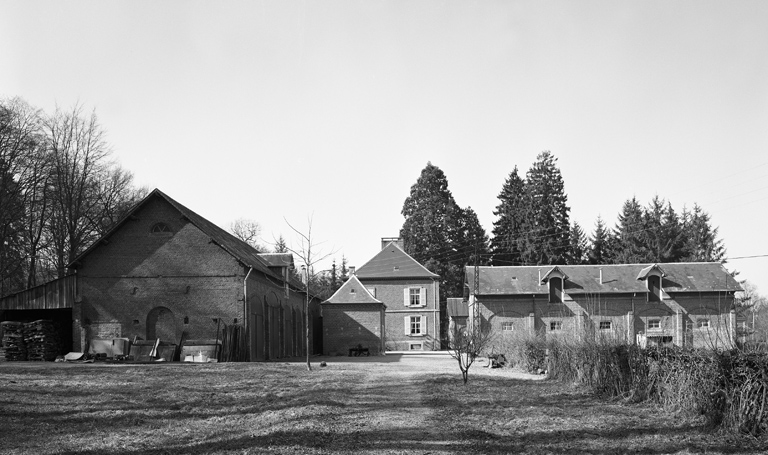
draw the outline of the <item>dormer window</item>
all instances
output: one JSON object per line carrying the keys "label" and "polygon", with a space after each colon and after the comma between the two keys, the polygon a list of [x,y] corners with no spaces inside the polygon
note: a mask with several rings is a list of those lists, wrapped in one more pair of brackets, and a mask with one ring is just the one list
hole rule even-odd
{"label": "dormer window", "polygon": [[549,303],[563,303],[563,297],[564,281],[568,279],[568,277],[557,265],[551,269],[541,278],[540,285],[548,284],[549,293]]}
{"label": "dormer window", "polygon": [[563,282],[562,278],[558,277],[553,277],[548,280],[549,288],[549,303],[562,303]]}
{"label": "dormer window", "polygon": [[657,275],[650,275],[647,280],[647,284],[649,292],[648,295],[648,301],[661,301],[661,277]]}
{"label": "dormer window", "polygon": [[170,228],[167,224],[162,222],[158,222],[151,226],[150,231],[151,235],[163,236],[172,235],[172,232]]}
{"label": "dormer window", "polygon": [[662,278],[667,275],[656,263],[641,270],[636,280],[646,281],[648,292],[648,301],[660,301],[662,298]]}

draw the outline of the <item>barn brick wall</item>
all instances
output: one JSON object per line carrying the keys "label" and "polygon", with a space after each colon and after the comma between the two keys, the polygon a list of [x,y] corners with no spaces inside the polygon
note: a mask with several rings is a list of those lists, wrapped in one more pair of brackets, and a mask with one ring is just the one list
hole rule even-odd
{"label": "barn brick wall", "polygon": [[382,335],[384,316],[383,306],[379,304],[357,304],[323,304],[323,355],[348,355],[349,349],[360,344],[364,347],[368,348],[371,355],[379,355],[382,351]]}
{"label": "barn brick wall", "polygon": [[[75,349],[85,349],[89,340],[95,337],[159,338],[178,345],[183,334],[186,339],[214,339],[221,334],[224,326],[235,323],[247,325],[249,341],[253,347],[252,361],[303,355],[306,347],[304,332],[304,295],[293,290],[287,292],[281,281],[258,270],[251,272],[244,289],[244,281],[249,269],[215,243],[162,198],[156,197],[150,199],[104,242],[99,243],[84,259],[77,271],[77,292],[73,315],[73,333]],[[151,227],[160,221],[170,227],[171,233],[151,234]],[[318,304],[313,302],[311,317],[319,317]],[[247,302],[242,296],[247,291]]]}
{"label": "barn brick wall", "polygon": [[[242,298],[243,269],[240,264],[184,218],[164,200],[153,198],[133,215],[135,219],[130,220],[87,255],[78,270],[77,304],[73,315],[82,328],[75,343],[83,350],[89,338],[102,335],[108,329],[112,335],[131,338],[135,336],[145,339],[155,336],[172,343],[179,343],[183,332],[187,338],[217,338],[217,325],[212,319],[219,318],[224,323],[242,322],[243,315]],[[171,321],[161,333],[153,333],[148,323],[154,310],[162,312],[166,322]],[[151,227],[158,222],[166,223],[173,233],[150,234]]]}

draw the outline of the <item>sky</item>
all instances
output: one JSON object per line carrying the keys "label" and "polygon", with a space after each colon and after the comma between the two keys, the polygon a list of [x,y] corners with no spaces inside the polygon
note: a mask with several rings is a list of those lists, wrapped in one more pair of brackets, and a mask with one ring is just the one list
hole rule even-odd
{"label": "sky", "polygon": [[360,267],[379,251],[381,237],[396,237],[404,220],[400,212],[412,185],[429,161],[444,171],[457,204],[472,207],[489,235],[503,182],[516,165],[523,175],[544,149],[552,152],[562,173],[572,218],[590,234],[599,215],[612,227],[624,201],[635,196],[645,206],[658,194],[680,212],[696,203],[709,213],[727,249],[728,268],[768,293],[768,1],[242,1],[0,1],[0,97],[19,97],[47,112],[79,104],[97,114],[117,163],[134,174],[135,184],[158,189],[225,229],[240,217],[260,222],[264,244],[282,235],[295,247],[299,240],[287,223],[306,233],[309,221],[320,253],[331,255],[319,267],[330,267],[331,258]]}

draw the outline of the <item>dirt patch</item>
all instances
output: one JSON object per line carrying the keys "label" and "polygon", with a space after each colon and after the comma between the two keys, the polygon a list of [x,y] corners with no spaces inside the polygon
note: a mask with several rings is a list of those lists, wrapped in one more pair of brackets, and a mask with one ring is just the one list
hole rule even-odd
{"label": "dirt patch", "polygon": [[[578,389],[506,369],[489,369],[478,363],[470,371],[470,383],[465,387],[454,361],[446,357],[390,356],[362,358],[337,357],[312,360],[314,368],[310,373],[301,361],[239,364],[91,365],[14,363],[0,364],[0,453],[81,454],[134,454],[275,453],[338,454],[361,453],[383,454],[536,453],[762,453],[766,443],[707,432],[701,418],[666,413],[649,406],[628,405],[595,398]],[[328,367],[319,368],[318,361],[328,361]]]}

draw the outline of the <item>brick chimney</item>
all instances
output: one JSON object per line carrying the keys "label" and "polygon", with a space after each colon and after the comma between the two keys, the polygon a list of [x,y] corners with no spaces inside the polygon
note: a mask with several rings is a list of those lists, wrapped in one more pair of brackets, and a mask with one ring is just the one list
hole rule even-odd
{"label": "brick chimney", "polygon": [[400,248],[404,250],[404,244],[402,239],[398,237],[389,237],[385,238],[381,238],[381,249],[383,249],[391,242],[393,242],[397,244]]}

